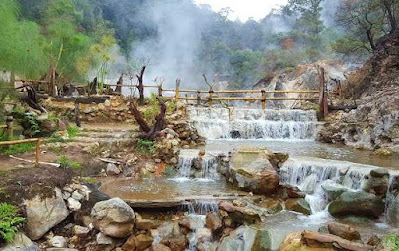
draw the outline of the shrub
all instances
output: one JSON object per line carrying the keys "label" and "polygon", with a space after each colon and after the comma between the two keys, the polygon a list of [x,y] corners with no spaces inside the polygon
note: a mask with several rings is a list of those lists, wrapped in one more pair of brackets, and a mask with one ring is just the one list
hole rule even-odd
{"label": "shrub", "polygon": [[68,159],[69,158],[65,156],[61,156],[59,159],[59,162],[62,168],[68,168],[75,169],[79,169],[81,165],[77,162],[73,162]]}
{"label": "shrub", "polygon": [[139,139],[137,142],[137,148],[138,148],[140,152],[145,153],[154,153],[155,151],[155,143],[152,141],[147,140],[143,140]]}
{"label": "shrub", "polygon": [[68,126],[67,129],[68,135],[70,139],[77,137],[79,135],[80,129],[76,126]]}
{"label": "shrub", "polygon": [[0,206],[0,239],[1,239],[8,243],[13,241],[15,235],[18,231],[19,227],[21,226],[25,219],[21,217],[18,216],[18,208],[12,205],[5,203],[1,203]]}

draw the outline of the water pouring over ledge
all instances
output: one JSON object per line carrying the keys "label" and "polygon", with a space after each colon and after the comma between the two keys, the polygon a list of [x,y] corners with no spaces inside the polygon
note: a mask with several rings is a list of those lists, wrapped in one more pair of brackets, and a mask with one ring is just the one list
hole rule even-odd
{"label": "water pouring over ledge", "polygon": [[316,135],[318,122],[317,120],[316,111],[312,110],[307,111],[303,110],[267,110],[228,108],[203,108],[191,107],[189,110],[189,117],[191,122],[197,129],[200,135],[210,140],[215,139],[251,139],[274,140],[314,140]]}

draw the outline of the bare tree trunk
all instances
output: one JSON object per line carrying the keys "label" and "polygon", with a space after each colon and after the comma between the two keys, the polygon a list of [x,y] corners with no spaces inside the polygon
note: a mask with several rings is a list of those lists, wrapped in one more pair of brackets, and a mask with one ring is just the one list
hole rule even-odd
{"label": "bare tree trunk", "polygon": [[144,94],[143,77],[144,73],[146,69],[146,66],[143,66],[140,72],[140,75],[136,75],[136,76],[138,80],[138,86],[137,86],[139,93],[139,105],[144,105]]}
{"label": "bare tree trunk", "polygon": [[154,124],[150,127],[143,117],[142,113],[139,111],[134,101],[133,100],[130,104],[130,109],[139,125],[140,129],[143,133],[140,137],[147,140],[154,140],[156,137],[158,132],[162,131],[166,126],[165,117],[167,108],[165,102],[160,99],[159,100],[160,112],[158,116],[156,118]]}

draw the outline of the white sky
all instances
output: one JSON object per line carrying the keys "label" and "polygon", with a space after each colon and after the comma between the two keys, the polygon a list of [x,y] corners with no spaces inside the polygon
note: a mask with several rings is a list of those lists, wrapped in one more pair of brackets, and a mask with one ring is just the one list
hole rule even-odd
{"label": "white sky", "polygon": [[287,3],[289,0],[195,0],[195,3],[200,4],[207,4],[211,5],[213,10],[217,12],[223,8],[230,7],[233,12],[230,14],[229,18],[233,20],[237,18],[244,22],[248,20],[248,18],[254,18],[255,20],[259,20],[265,17],[271,10]]}

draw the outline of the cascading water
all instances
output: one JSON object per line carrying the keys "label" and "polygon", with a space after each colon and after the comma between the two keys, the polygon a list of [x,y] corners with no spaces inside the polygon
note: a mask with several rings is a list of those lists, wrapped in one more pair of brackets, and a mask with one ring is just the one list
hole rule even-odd
{"label": "cascading water", "polygon": [[219,176],[217,172],[217,161],[216,157],[210,154],[207,154],[203,156],[199,156],[199,150],[194,150],[186,149],[181,151],[179,157],[178,166],[179,170],[178,173],[178,177],[187,179],[191,178],[208,179],[208,180],[217,179]]}
{"label": "cascading water", "polygon": [[306,200],[309,204],[312,210],[312,213],[317,213],[323,211],[326,207],[330,199],[326,193],[328,187],[341,190],[358,190],[362,188],[366,177],[372,169],[376,169],[377,167],[352,163],[343,161],[337,161],[312,158],[291,158],[281,167],[280,171],[281,183],[296,186],[302,191],[307,193]]}
{"label": "cascading water", "polygon": [[396,173],[390,175],[388,189],[386,197],[385,214],[385,222],[393,226],[398,227],[399,225],[399,175],[396,171]]}
{"label": "cascading water", "polygon": [[189,114],[190,120],[202,136],[208,139],[252,139],[275,140],[311,140],[315,137],[317,126],[317,121],[316,112],[312,110],[308,111],[300,110],[271,110],[243,109],[233,108],[229,109],[223,108],[193,108],[189,108]]}

